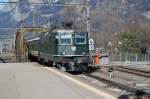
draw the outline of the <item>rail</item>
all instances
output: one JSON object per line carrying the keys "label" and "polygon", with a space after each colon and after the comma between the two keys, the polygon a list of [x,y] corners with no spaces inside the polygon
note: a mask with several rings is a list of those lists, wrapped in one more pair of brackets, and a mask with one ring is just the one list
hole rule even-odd
{"label": "rail", "polygon": [[147,95],[145,96],[150,95],[150,93],[148,93],[144,91],[131,87],[125,85],[120,83],[115,82],[111,80],[106,79],[98,76],[93,75],[89,73],[85,73],[83,74],[89,77],[93,78],[99,81],[101,81],[113,86],[121,89],[126,90],[129,92],[131,92],[135,93],[136,96],[140,96]]}
{"label": "rail", "polygon": [[[147,71],[135,68],[128,67],[126,66],[127,67],[123,66],[112,66],[114,70],[115,70],[128,73],[133,74],[140,76],[146,77],[150,78],[150,71]],[[110,67],[108,66],[101,66],[99,67],[97,67],[97,69],[101,69],[99,68],[101,67],[108,68]]]}
{"label": "rail", "polygon": [[0,56],[0,61],[4,63],[6,63],[6,61],[2,58]]}

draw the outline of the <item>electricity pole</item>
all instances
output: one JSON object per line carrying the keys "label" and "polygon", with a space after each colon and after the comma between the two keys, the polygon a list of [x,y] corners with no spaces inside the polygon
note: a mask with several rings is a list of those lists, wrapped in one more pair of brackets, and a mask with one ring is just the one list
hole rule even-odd
{"label": "electricity pole", "polygon": [[90,22],[90,0],[86,0],[86,8],[87,12],[86,15],[87,13],[86,19],[87,17],[87,24],[86,22],[87,26],[87,29],[89,42],[89,52],[90,64],[92,67],[94,59],[93,58],[94,55],[93,54],[95,48],[94,47],[94,42],[92,38],[91,40],[91,35]]}
{"label": "electricity pole", "polygon": [[87,0],[86,9],[87,7],[87,26],[88,38],[90,39],[91,38],[90,27],[90,0]]}
{"label": "electricity pole", "polygon": [[19,4],[20,14],[20,27],[21,29],[18,35],[19,37],[19,38],[18,42],[15,43],[19,43],[18,45],[18,49],[17,49],[16,54],[17,56],[16,55],[17,59],[19,59],[19,62],[24,62],[25,60],[25,53],[24,49],[25,51],[24,46],[24,38],[23,34],[24,36],[23,31],[23,2],[24,1],[20,0]]}

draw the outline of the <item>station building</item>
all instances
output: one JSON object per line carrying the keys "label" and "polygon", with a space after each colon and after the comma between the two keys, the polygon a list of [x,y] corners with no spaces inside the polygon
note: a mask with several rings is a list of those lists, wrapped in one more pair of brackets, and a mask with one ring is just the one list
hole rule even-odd
{"label": "station building", "polygon": [[14,52],[15,50],[15,35],[0,35],[0,53],[10,52]]}

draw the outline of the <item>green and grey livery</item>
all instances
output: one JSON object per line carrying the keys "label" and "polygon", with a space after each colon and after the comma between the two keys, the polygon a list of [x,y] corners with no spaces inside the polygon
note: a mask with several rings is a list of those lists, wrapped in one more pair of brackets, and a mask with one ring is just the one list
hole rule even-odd
{"label": "green and grey livery", "polygon": [[86,71],[88,67],[89,61],[89,46],[88,33],[86,32],[74,32],[73,30],[69,30],[64,29],[60,30],[54,30],[51,32],[41,34],[41,36],[33,39],[28,40],[27,43],[29,50],[29,57],[35,57],[39,59],[37,60],[43,61],[50,64],[51,66],[52,64],[54,65],[58,68],[62,69],[66,71]]}

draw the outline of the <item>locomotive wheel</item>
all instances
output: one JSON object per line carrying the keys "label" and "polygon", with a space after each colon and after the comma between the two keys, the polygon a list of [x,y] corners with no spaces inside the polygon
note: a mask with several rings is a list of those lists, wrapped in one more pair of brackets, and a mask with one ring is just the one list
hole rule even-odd
{"label": "locomotive wheel", "polygon": [[40,63],[40,58],[37,58],[37,62]]}
{"label": "locomotive wheel", "polygon": [[66,71],[66,68],[63,66],[66,64],[59,63],[57,65],[56,63],[56,68],[60,69],[62,71]]}
{"label": "locomotive wheel", "polygon": [[39,64],[43,65],[44,63],[44,59],[39,58],[38,61]]}
{"label": "locomotive wheel", "polygon": [[53,61],[48,61],[48,65],[49,67],[53,67]]}
{"label": "locomotive wheel", "polygon": [[80,71],[83,72],[87,71],[87,64],[80,64]]}
{"label": "locomotive wheel", "polygon": [[65,72],[66,70],[67,69],[63,66],[61,66],[60,70]]}
{"label": "locomotive wheel", "polygon": [[54,63],[53,65],[57,68],[60,69],[61,67],[62,66],[58,63]]}

